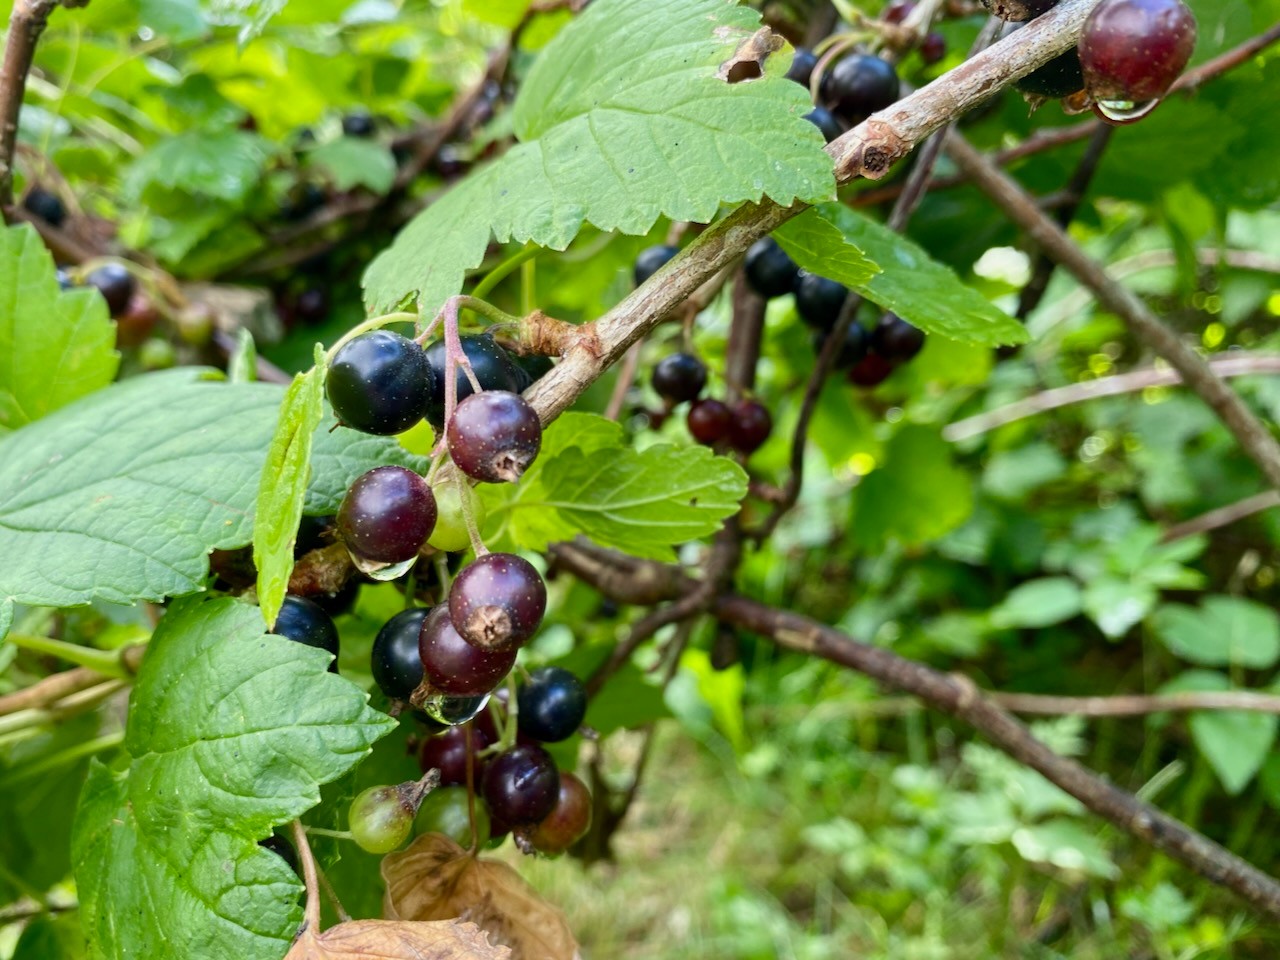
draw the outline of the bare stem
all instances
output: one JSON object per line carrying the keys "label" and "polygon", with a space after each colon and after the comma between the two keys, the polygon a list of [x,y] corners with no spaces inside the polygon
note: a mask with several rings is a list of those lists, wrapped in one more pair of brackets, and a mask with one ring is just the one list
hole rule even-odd
{"label": "bare stem", "polygon": [[47,24],[48,17],[57,5],[57,0],[15,0],[11,12],[8,34],[0,69],[0,209],[6,209],[13,204],[13,166],[19,120],[27,78],[31,67],[37,42]]}

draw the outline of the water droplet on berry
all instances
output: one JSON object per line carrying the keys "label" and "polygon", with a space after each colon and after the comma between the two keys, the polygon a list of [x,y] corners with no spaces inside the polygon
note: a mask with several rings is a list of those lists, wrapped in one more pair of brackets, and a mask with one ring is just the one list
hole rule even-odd
{"label": "water droplet on berry", "polygon": [[417,561],[416,556],[396,564],[385,564],[368,560],[353,553],[349,555],[357,569],[374,580],[382,582],[395,580],[407,574]]}
{"label": "water droplet on berry", "polygon": [[1110,123],[1117,124],[1128,124],[1144,117],[1154,110],[1159,103],[1158,99],[1139,102],[1120,100],[1100,100],[1095,103],[1095,112],[1103,119]]}
{"label": "water droplet on berry", "polygon": [[475,717],[487,704],[490,698],[489,694],[474,697],[456,696],[441,694],[433,694],[422,701],[421,708],[431,719],[449,726],[455,726],[465,723]]}

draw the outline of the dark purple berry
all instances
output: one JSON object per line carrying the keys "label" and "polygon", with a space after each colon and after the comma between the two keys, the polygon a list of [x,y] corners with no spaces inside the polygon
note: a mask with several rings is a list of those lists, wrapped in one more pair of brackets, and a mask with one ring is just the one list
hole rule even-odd
{"label": "dark purple berry", "polygon": [[795,301],[797,311],[803,321],[812,328],[820,330],[830,330],[838,319],[849,292],[845,286],[833,280],[805,271],[801,271],[795,287]]}
{"label": "dark purple berry", "polygon": [[436,520],[436,506],[433,492],[425,479],[413,471],[397,466],[383,466],[367,472],[351,484],[337,515],[337,527],[340,536],[352,554],[369,562],[393,564],[406,561],[416,556],[430,535]]}
{"label": "dark purple berry", "polygon": [[886,314],[872,332],[870,338],[871,348],[875,353],[894,364],[905,362],[915,357],[923,347],[925,340],[924,332],[893,314]]}
{"label": "dark purple berry", "polygon": [[67,214],[66,208],[61,199],[55,194],[38,186],[34,186],[28,192],[23,201],[23,206],[26,211],[54,227],[60,227],[65,221]]}
{"label": "dark purple berry", "polygon": [[817,106],[803,116],[816,126],[823,135],[828,144],[843,134],[844,128],[840,121],[830,111],[823,107]]}
{"label": "dark purple berry", "polygon": [[700,359],[690,354],[681,352],[667,355],[655,366],[652,376],[652,385],[658,394],[673,404],[682,402],[695,400],[705,386],[707,378],[707,369]]}
{"label": "dark purple berry", "polygon": [[424,608],[412,608],[397,613],[384,624],[374,639],[371,654],[371,672],[379,688],[390,700],[407,700],[422,681],[423,667],[419,649],[419,640],[422,624],[429,612]]}
{"label": "dark purple berry", "polygon": [[857,386],[867,388],[877,386],[889,377],[894,368],[892,363],[877,353],[871,352],[851,368],[848,375],[850,382]]}
{"label": "dark purple berry", "polygon": [[[865,357],[870,347],[870,336],[865,327],[856,322],[850,324],[845,333],[844,338],[835,360],[835,369],[845,370],[851,368]],[[825,340],[829,333],[817,330],[814,335],[815,354],[823,349]]]}
{"label": "dark purple berry", "polygon": [[767,409],[759,402],[748,400],[741,400],[732,409],[733,416],[728,435],[729,443],[736,450],[747,456],[763,445],[770,435],[772,427],[772,419]]}
{"label": "dark purple berry", "polygon": [[84,279],[84,285],[97,289],[105,299],[111,316],[116,317],[125,312],[136,289],[136,282],[132,273],[124,267],[115,263],[108,263],[90,272]]}
{"label": "dark purple berry", "polygon": [[1069,96],[1083,89],[1084,80],[1080,58],[1077,48],[1073,47],[1026,76],[1015,82],[1014,86],[1019,92],[1047,98],[1055,99]]}
{"label": "dark purple berry", "polygon": [[327,372],[326,391],[336,416],[345,425],[369,434],[390,435],[405,431],[424,417],[430,403],[435,385],[435,375],[421,347],[413,341],[391,331],[377,330],[354,338],[337,351]]}
{"label": "dark purple berry", "polygon": [[680,248],[672,245],[660,245],[646,248],[637,256],[633,270],[634,283],[637,287],[643,284],[654,274],[680,252]]}
{"label": "dark purple berry", "polygon": [[917,5],[913,0],[894,0],[882,11],[881,18],[887,23],[897,25],[903,23]]}
{"label": "dark purple berry", "polygon": [[374,136],[376,127],[372,115],[364,111],[354,111],[342,117],[342,130],[345,135],[351,137],[366,138]]}
{"label": "dark purple berry", "polygon": [[822,85],[823,103],[850,125],[857,125],[872,114],[889,106],[898,100],[900,89],[899,79],[893,66],[879,57],[869,54],[853,54],[839,61],[824,78]]}
{"label": "dark purple berry", "polygon": [[557,803],[561,778],[554,761],[546,751],[537,746],[519,745],[491,759],[484,780],[484,798],[494,819],[511,826],[537,823],[550,814]]}
{"label": "dark purple berry", "polygon": [[947,50],[946,38],[938,32],[928,32],[919,45],[919,51],[923,62],[927,65],[937,64],[945,58]]}
{"label": "dark purple berry", "polygon": [[812,50],[803,47],[799,47],[794,50],[793,58],[787,73],[787,78],[808,88],[811,82],[812,72],[816,65],[818,58]]}
{"label": "dark purple berry", "polygon": [[425,678],[437,691],[453,696],[479,696],[489,693],[510,671],[515,662],[517,652],[515,648],[500,650],[482,649],[465,641],[454,628],[446,605],[442,604],[431,610],[422,623],[418,647]]}
{"label": "dark purple berry", "polygon": [[325,319],[329,311],[329,300],[326,291],[319,287],[312,287],[302,291],[298,296],[294,305],[294,315],[298,321],[309,324],[318,324]]}
{"label": "dark purple berry", "polygon": [[694,402],[689,409],[686,420],[689,431],[695,440],[704,445],[712,446],[727,437],[733,416],[729,407],[719,400],[708,398]]}
{"label": "dark purple berry", "polygon": [[582,682],[570,671],[557,667],[546,667],[533,671],[528,682],[519,688],[517,696],[519,730],[540,742],[560,742],[572,736],[582,724],[587,708],[587,694]]}
{"label": "dark purple berry", "polygon": [[286,595],[271,632],[296,642],[326,650],[334,656],[335,661],[330,667],[330,672],[336,672],[336,660],[339,650],[339,634],[331,617],[315,603],[303,597]]}
{"label": "dark purple berry", "polygon": [[546,608],[546,588],[541,576],[527,560],[510,553],[489,553],[478,558],[459,573],[450,589],[448,603],[453,625],[467,641],[483,650],[513,650],[530,638],[540,625]]}
{"label": "dark purple berry", "polygon": [[798,279],[799,269],[778,243],[768,236],[752,244],[744,258],[744,274],[749,285],[761,296],[769,299],[791,293]]}
{"label": "dark purple berry", "polygon": [[449,453],[457,467],[474,479],[489,483],[516,482],[537,456],[541,446],[542,430],[540,419],[533,407],[518,394],[505,391],[486,391],[469,397],[458,406],[445,432]]}
{"label": "dark purple berry", "polygon": [[476,724],[452,726],[444,732],[423,740],[419,752],[419,764],[424,773],[432,769],[438,769],[441,774],[441,786],[466,785],[466,766],[468,733],[471,739],[471,752],[473,756],[473,782],[478,786],[482,784],[487,760],[475,756],[498,739],[486,737]]}
{"label": "dark purple berry", "polygon": [[[505,391],[520,393],[528,384],[527,374],[518,368],[508,353],[488,334],[464,336],[460,338],[462,349],[470,364],[482,391]],[[444,341],[440,340],[428,347],[425,352],[434,373],[431,399],[427,407],[426,419],[438,433],[444,429],[446,374],[446,347]],[[470,381],[461,369],[455,369],[454,374],[456,389],[456,399],[459,404],[473,393]]]}
{"label": "dark purple berry", "polygon": [[1194,51],[1197,33],[1196,17],[1182,0],[1102,0],[1091,12],[1082,30],[1078,48],[1087,89],[1093,100],[1141,103],[1162,97],[1180,74]]}

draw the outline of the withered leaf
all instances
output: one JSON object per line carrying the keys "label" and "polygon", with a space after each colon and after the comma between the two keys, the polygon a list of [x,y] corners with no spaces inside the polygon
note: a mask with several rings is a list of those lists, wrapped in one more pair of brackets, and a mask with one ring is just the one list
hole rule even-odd
{"label": "withered leaf", "polygon": [[578,945],[561,911],[541,898],[510,866],[499,861],[475,858],[449,838],[439,834],[423,834],[402,852],[390,854],[383,859],[381,870],[386,886],[383,915],[389,920],[437,921],[457,918],[475,923],[488,933],[491,941],[511,947],[511,960],[579,960]]}
{"label": "withered leaf", "polygon": [[511,952],[507,947],[491,945],[484,931],[472,923],[451,921],[429,922],[394,922],[383,920],[362,920],[343,923],[324,931],[304,930],[284,960],[510,960]]}

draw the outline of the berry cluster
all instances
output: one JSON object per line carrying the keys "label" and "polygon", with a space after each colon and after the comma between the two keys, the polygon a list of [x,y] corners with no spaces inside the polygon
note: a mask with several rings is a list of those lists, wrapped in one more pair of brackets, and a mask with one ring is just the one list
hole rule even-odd
{"label": "berry cluster", "polygon": [[767,408],[755,400],[742,399],[731,405],[717,399],[700,397],[707,384],[707,369],[701,360],[689,353],[677,352],[664,357],[655,367],[651,379],[652,386],[670,409],[681,403],[691,403],[686,418],[687,429],[697,442],[709,446],[724,444],[746,456],[758,449],[768,438],[772,429],[772,418]]}

